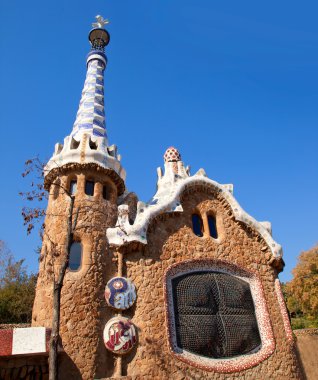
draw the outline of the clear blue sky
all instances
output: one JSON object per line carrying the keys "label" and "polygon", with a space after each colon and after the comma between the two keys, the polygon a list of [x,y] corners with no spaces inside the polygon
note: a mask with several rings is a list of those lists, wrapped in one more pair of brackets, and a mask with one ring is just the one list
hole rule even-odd
{"label": "clear blue sky", "polygon": [[0,8],[1,59],[0,63],[1,87],[1,193],[0,198],[1,222],[0,239],[4,239],[17,258],[25,257],[30,270],[37,271],[37,257],[34,250],[38,243],[35,235],[27,238],[20,215],[22,204],[17,192],[26,189],[27,184],[21,177],[24,160],[38,154],[45,160],[53,153],[54,144],[70,132],[74,121],[85,76],[85,58],[89,48],[87,35],[95,14],[101,14],[110,19],[111,41],[107,51],[109,61],[105,79],[107,126],[110,142],[118,145],[127,173],[127,185],[143,200],[148,200],[155,191],[156,167],[162,165],[162,155],[170,144],[178,147],[185,163],[191,165],[193,173],[203,166],[210,178],[222,183],[234,183],[234,195],[245,210],[258,220],[272,221],[274,239],[283,245],[286,267],[280,279],[289,280],[299,252],[308,249],[318,242],[318,160],[317,156],[318,124],[318,5],[317,1],[238,1],[192,0],[86,1],[80,0],[32,1],[2,0]]}

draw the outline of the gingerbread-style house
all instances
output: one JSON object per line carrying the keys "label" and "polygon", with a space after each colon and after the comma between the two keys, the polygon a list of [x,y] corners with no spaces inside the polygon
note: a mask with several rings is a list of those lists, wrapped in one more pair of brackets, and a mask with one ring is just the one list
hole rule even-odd
{"label": "gingerbread-style house", "polygon": [[[140,202],[134,193],[129,192],[125,185],[125,173],[115,146],[109,146],[106,133],[104,107],[104,72],[107,62],[104,50],[109,41],[109,34],[104,28],[104,21],[100,16],[89,37],[92,47],[87,59],[87,74],[75,123],[71,134],[65,138],[64,144],[57,144],[53,155],[45,168],[45,185],[49,192],[49,199],[36,295],[33,311],[32,327],[23,332],[29,343],[41,334],[42,342],[47,341],[52,323],[52,282],[64,260],[69,247],[69,267],[64,280],[61,301],[61,341],[63,350],[60,354],[59,376],[60,380],[79,379],[85,380],[118,378],[129,379],[271,379],[288,380],[301,378],[295,350],[293,337],[278,277],[284,266],[281,247],[272,239],[270,222],[258,222],[241,208],[233,194],[233,185],[218,183],[208,178],[203,169],[192,175],[183,162],[177,149],[170,147],[164,155],[164,170],[158,169],[157,192],[148,203]],[[37,352],[20,349],[19,356],[47,356],[47,346],[43,345]],[[74,224],[71,242],[67,242],[68,220],[71,211]]]}

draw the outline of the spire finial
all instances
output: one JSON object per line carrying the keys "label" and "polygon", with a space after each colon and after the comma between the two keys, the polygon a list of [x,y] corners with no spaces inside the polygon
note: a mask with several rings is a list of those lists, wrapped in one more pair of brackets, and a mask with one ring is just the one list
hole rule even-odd
{"label": "spire finial", "polygon": [[100,15],[99,15],[95,16],[95,17],[97,21],[94,23],[92,23],[93,28],[104,28],[105,25],[109,24],[109,20],[108,19],[104,19],[104,17]]}
{"label": "spire finial", "polygon": [[110,38],[108,31],[103,27],[108,24],[109,24],[109,20],[100,15],[96,15],[96,22],[92,23],[93,28],[90,32],[89,34],[89,38],[92,48],[93,49],[91,50],[104,52],[104,48],[108,45]]}

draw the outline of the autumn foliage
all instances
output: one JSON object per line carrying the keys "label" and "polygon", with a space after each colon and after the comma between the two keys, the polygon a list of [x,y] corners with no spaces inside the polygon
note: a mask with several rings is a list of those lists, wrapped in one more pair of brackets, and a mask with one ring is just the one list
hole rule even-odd
{"label": "autumn foliage", "polygon": [[292,317],[304,317],[310,320],[314,321],[318,319],[318,245],[307,251],[302,252],[299,256],[297,265],[293,270],[293,279],[285,285],[285,292],[287,300],[287,305]]}

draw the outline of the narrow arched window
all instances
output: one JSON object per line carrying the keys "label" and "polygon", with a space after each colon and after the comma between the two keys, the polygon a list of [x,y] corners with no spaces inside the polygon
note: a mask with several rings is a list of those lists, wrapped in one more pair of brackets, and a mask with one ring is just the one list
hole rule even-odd
{"label": "narrow arched window", "polygon": [[106,185],[104,185],[103,188],[103,197],[105,200],[109,200],[110,196],[110,194],[109,187]]}
{"label": "narrow arched window", "polygon": [[218,237],[216,222],[216,220],[215,216],[211,215],[208,215],[208,221],[210,236],[214,238],[215,239],[219,238]]}
{"label": "narrow arched window", "polygon": [[193,214],[192,217],[192,221],[193,231],[197,236],[202,237],[203,235],[203,225],[202,218],[197,214]]}
{"label": "narrow arched window", "polygon": [[61,183],[60,179],[57,179],[53,186],[53,199],[56,200],[58,198],[61,185]]}
{"label": "narrow arched window", "polygon": [[72,271],[77,271],[81,267],[82,259],[82,246],[80,242],[73,242],[71,245],[69,259],[69,270]]}
{"label": "narrow arched window", "polygon": [[92,181],[86,181],[85,184],[85,194],[91,196],[95,195],[94,194],[94,187],[95,183]]}
{"label": "narrow arched window", "polygon": [[72,180],[70,183],[70,193],[71,195],[75,195],[75,194],[77,190],[77,182],[76,180]]}

